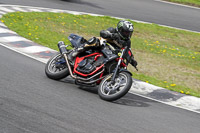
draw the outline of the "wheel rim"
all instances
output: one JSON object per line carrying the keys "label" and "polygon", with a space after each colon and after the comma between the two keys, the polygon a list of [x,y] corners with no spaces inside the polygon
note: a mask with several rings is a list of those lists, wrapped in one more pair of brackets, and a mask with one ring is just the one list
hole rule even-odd
{"label": "wheel rim", "polygon": [[55,56],[49,63],[48,68],[49,72],[54,73],[58,73],[62,71],[67,68],[66,64],[64,64],[62,63],[63,57],[63,56],[59,54]]}
{"label": "wheel rim", "polygon": [[122,91],[123,91],[127,83],[128,79],[126,75],[122,73],[118,74],[120,75],[115,79],[115,83],[113,86],[111,83],[111,78],[109,77],[105,80],[104,81],[102,84],[101,89],[102,94],[104,95],[111,96],[116,95]]}

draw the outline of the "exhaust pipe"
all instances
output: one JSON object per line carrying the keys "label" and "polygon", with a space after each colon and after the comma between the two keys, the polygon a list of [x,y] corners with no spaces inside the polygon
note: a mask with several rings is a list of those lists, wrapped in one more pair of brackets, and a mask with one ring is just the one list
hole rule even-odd
{"label": "exhaust pipe", "polygon": [[58,43],[58,47],[60,52],[64,57],[66,61],[66,63],[68,67],[70,74],[72,78],[76,79],[77,77],[73,75],[70,64],[69,65],[69,61],[67,55],[66,55],[68,52],[65,45],[63,41],[59,41]]}

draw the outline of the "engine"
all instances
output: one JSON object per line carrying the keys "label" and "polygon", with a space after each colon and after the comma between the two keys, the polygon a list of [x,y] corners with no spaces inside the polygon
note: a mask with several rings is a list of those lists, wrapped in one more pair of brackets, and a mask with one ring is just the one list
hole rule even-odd
{"label": "engine", "polygon": [[76,70],[79,72],[86,74],[88,74],[96,70],[96,68],[100,66],[103,62],[104,58],[105,57],[101,56],[96,59],[96,56],[92,56],[94,57],[90,57],[86,58],[80,62]]}

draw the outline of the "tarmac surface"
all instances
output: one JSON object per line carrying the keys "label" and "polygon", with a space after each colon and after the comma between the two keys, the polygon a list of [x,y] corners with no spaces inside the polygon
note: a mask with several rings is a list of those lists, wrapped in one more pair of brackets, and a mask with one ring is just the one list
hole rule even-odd
{"label": "tarmac surface", "polygon": [[[1,23],[0,33],[1,41],[0,52],[1,60],[0,71],[1,69],[0,92],[0,132],[18,133],[29,132],[49,132],[55,133],[56,132],[82,132],[91,133],[98,132],[121,132],[125,132],[129,133],[138,132],[146,132],[150,133],[161,132],[166,133],[170,132],[185,133],[190,132],[195,133],[199,132],[200,128],[198,123],[200,122],[200,115],[197,113],[171,106],[130,93],[118,101],[112,102],[106,102],[99,99],[95,88],[80,88],[73,83],[73,80],[67,78],[61,81],[55,81],[47,78],[44,73],[44,63],[53,52],[49,49],[39,45],[19,36],[8,29]],[[162,88],[154,90],[154,86],[148,86],[149,90],[145,90],[146,83],[139,84],[140,88],[137,88],[138,84],[134,84],[139,95],[143,89],[144,94],[140,94],[156,97],[155,93],[160,94]],[[16,10],[16,5],[14,10],[14,7],[4,8],[0,8],[1,12]],[[40,9],[37,8],[25,7],[17,7],[23,10],[27,10],[31,11]],[[177,99],[171,97],[172,100],[177,101]],[[57,10],[47,9],[50,11],[55,11]],[[34,60],[23,55],[36,59]],[[159,95],[163,100],[164,96]],[[14,50],[15,51],[11,51],[6,48]],[[19,53],[13,52],[18,51]],[[42,62],[35,61],[37,60]]]}

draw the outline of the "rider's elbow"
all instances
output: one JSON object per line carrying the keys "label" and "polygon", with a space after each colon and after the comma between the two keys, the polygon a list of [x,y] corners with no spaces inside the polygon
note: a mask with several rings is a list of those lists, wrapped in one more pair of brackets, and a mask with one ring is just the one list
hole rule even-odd
{"label": "rider's elbow", "polygon": [[102,30],[101,32],[100,30],[100,37],[107,39],[107,38],[111,38],[111,33],[110,32],[106,30]]}

